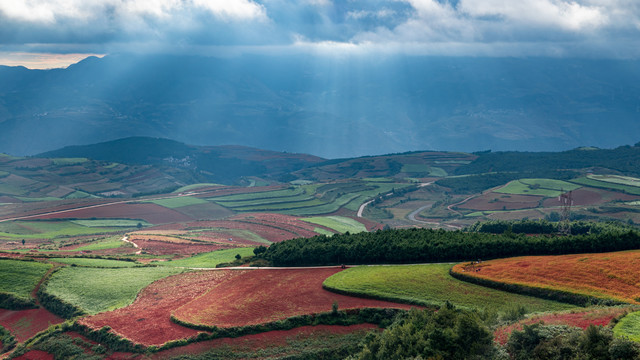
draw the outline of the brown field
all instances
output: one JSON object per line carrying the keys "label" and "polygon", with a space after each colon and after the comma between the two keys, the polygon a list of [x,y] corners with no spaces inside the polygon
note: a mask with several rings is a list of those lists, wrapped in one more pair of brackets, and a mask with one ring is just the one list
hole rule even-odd
{"label": "brown field", "polygon": [[[500,282],[518,284],[532,287],[552,289],[602,298],[612,299],[633,304],[640,304],[640,250],[591,254],[580,254],[553,256],[530,256],[491,260],[482,263],[480,272],[465,272],[466,275]],[[453,266],[452,271],[463,273],[464,263]]]}
{"label": "brown field", "polygon": [[231,280],[244,273],[244,271],[227,271],[207,271],[193,272],[176,275],[154,282],[143,290],[132,304],[127,307],[80,319],[80,323],[95,329],[110,326],[113,332],[143,345],[160,345],[168,341],[191,337],[197,335],[198,331],[175,324],[170,319],[171,312],[180,306],[205,293],[217,285]]}
{"label": "brown field", "polygon": [[[613,201],[632,201],[639,200],[640,196],[631,195],[620,192],[609,191],[601,189],[591,188],[581,188],[572,192],[572,199],[575,206],[586,206],[602,204]],[[548,198],[542,204],[546,207],[558,207],[560,204],[557,198]]]}
{"label": "brown field", "polygon": [[172,314],[178,319],[187,323],[223,327],[229,327],[261,324],[300,315],[329,312],[334,302],[338,303],[340,309],[349,309],[373,307],[378,308],[393,308],[408,309],[413,306],[385,301],[358,298],[333,293],[323,289],[322,282],[328,277],[343,270],[339,268],[256,270],[247,271],[235,277],[230,281],[222,282],[207,293],[174,310]]}
{"label": "brown field", "polygon": [[181,242],[183,243],[141,239],[131,240],[144,252],[153,255],[169,255],[173,254],[178,255],[190,255],[237,247],[238,247],[235,243],[225,244],[207,244],[188,242]]}
{"label": "brown field", "polygon": [[463,209],[485,211],[500,210],[510,210],[529,209],[538,207],[543,197],[539,196],[523,195],[513,195],[495,193],[491,192],[471,199],[456,207]]}
{"label": "brown field", "polygon": [[42,308],[36,309],[20,310],[16,311],[12,310],[0,309],[0,325],[10,331],[16,338],[19,342],[23,342],[41,331],[45,330],[51,325],[62,323],[64,320]]}

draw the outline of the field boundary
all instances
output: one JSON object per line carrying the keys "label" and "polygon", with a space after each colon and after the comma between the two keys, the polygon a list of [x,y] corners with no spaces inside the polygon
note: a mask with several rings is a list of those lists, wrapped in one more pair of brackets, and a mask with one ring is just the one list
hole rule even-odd
{"label": "field boundary", "polygon": [[481,278],[454,271],[454,266],[448,271],[451,276],[459,280],[503,291],[530,296],[567,303],[583,307],[594,305],[614,306],[615,305],[628,305],[629,303],[611,299],[591,296],[565,291],[554,289],[530,286],[520,284],[500,282],[488,279]]}

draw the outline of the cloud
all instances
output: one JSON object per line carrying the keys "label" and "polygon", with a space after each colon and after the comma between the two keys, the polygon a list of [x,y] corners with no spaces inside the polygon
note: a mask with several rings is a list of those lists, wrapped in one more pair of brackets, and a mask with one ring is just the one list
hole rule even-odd
{"label": "cloud", "polygon": [[287,46],[293,51],[314,51],[330,54],[334,48],[339,54],[396,53],[467,56],[580,56],[638,58],[640,52],[640,1],[634,0],[306,0],[22,0],[18,1],[0,1],[0,51],[82,53],[103,53],[127,51],[162,51],[166,52],[199,51],[206,53],[236,53],[244,51],[278,52]]}

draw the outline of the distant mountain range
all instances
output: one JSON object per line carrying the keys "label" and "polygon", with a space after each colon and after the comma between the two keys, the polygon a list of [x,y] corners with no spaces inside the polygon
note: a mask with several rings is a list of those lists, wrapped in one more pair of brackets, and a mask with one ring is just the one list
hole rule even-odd
{"label": "distant mountain range", "polygon": [[103,58],[89,58],[68,68],[44,71],[13,67],[0,67],[0,151],[16,155],[31,155],[71,145],[88,144],[131,136],[146,136],[168,138],[191,144],[208,145],[235,144],[292,153],[308,153],[330,158],[402,152],[420,149],[470,151],[486,150],[555,151],[590,145],[607,148],[636,142],[640,129],[640,61],[552,59],[399,57],[391,58],[335,58],[251,56],[224,59],[186,56],[140,56],[116,55]]}

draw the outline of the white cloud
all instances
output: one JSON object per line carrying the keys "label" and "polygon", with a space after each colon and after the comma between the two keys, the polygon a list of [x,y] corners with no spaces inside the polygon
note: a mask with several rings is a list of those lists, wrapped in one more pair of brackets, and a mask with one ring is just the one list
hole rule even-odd
{"label": "white cloud", "polygon": [[120,19],[125,19],[129,20],[147,16],[163,19],[195,14],[203,10],[219,18],[227,20],[240,20],[263,19],[267,17],[263,6],[250,0],[102,0],[26,0],[22,1],[8,0],[0,0],[0,13],[13,20],[50,24],[70,19],[89,22],[93,19],[100,19],[107,13]]}
{"label": "white cloud", "polygon": [[522,26],[550,26],[570,30],[594,29],[606,24],[608,20],[601,7],[596,6],[582,5],[574,1],[554,0],[486,0],[482,1],[472,0],[461,0],[458,7],[462,13],[474,17],[496,17],[504,19],[507,23],[513,23]]}

